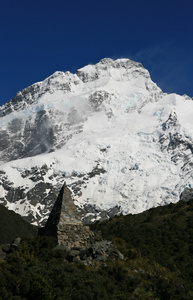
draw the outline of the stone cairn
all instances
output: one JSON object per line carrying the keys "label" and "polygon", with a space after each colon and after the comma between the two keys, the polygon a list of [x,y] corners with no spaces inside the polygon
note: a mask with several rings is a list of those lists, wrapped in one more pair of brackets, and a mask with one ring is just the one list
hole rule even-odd
{"label": "stone cairn", "polygon": [[[110,241],[102,240],[102,237],[91,231],[88,226],[83,225],[80,215],[71,196],[71,192],[65,184],[64,184],[60,192],[47,221],[45,227],[39,229],[39,235],[56,237],[58,245],[52,250],[60,250],[65,251],[65,259],[67,263],[73,262],[78,263],[82,263],[88,266],[95,266],[99,262],[104,262],[110,257],[116,259],[124,259],[123,255],[114,247]],[[10,244],[6,244],[0,245],[0,260],[4,260],[8,255],[16,251],[21,241],[21,238],[17,238]]]}
{"label": "stone cairn", "polygon": [[109,256],[113,256],[120,259],[123,259],[123,255],[117,250],[112,245],[110,241],[100,240],[96,236],[89,228],[89,226],[83,225],[80,214],[77,209],[71,196],[71,192],[68,188],[66,184],[64,184],[61,190],[55,203],[48,219],[45,226],[39,230],[39,235],[54,236],[57,240],[58,246],[56,246],[55,250],[60,249],[66,251],[66,260],[69,262],[81,262],[87,265],[91,266],[97,261],[105,261]]}
{"label": "stone cairn", "polygon": [[66,248],[77,248],[88,247],[91,239],[93,235],[88,226],[83,225],[82,220],[81,222],[81,217],[73,201],[71,196],[71,192],[65,183],[60,191],[60,192],[45,226],[45,227],[40,229],[40,234],[44,235],[53,236],[57,238],[58,245],[62,245]]}

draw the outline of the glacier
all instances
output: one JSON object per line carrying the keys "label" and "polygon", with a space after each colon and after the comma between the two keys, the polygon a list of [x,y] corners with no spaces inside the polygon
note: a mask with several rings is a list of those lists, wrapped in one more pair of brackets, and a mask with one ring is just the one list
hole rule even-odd
{"label": "glacier", "polygon": [[181,193],[187,188],[193,188],[193,124],[192,120],[193,108],[193,99],[186,95],[166,94],[152,81],[149,73],[140,63],[127,59],[114,59],[106,58],[95,65],[89,65],[80,69],[74,74],[68,72],[56,72],[45,80],[37,83],[17,93],[15,97],[0,107],[0,203],[17,212],[33,224],[44,225],[47,218],[57,196],[58,192],[65,181],[71,190],[76,204],[79,208],[85,222],[91,222],[117,214],[136,214],[153,207],[179,201]]}

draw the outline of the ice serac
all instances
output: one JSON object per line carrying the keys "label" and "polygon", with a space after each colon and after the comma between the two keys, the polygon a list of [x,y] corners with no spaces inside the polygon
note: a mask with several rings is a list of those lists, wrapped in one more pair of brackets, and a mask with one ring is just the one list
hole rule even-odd
{"label": "ice serac", "polygon": [[38,82],[16,94],[15,98],[4,104],[0,109],[0,202],[9,208],[19,213],[31,223],[44,225],[55,202],[64,180],[70,189],[76,204],[84,218],[84,223],[111,217],[116,214],[138,213],[152,207],[178,201],[182,192],[186,189],[193,189],[193,124],[192,120],[193,106],[192,98],[173,94],[166,94],[151,80],[149,72],[139,63],[126,59],[114,59],[106,58],[95,65],[88,65],[80,69],[74,74],[67,72],[56,72],[42,82]]}

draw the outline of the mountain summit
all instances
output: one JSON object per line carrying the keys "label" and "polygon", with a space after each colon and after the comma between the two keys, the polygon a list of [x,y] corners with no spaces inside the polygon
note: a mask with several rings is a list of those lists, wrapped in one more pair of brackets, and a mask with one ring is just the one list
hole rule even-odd
{"label": "mountain summit", "polygon": [[89,65],[80,69],[74,74],[67,72],[56,72],[42,82],[38,82],[16,94],[14,98],[0,107],[0,203],[19,213],[30,222],[36,224],[44,224],[57,197],[59,191],[65,181],[72,193],[76,203],[79,207],[86,223],[118,214],[139,213],[152,207],[178,201],[181,193],[185,189],[193,187],[193,175],[191,170],[193,163],[193,124],[192,120],[193,102],[190,97],[173,94],[165,94],[151,79],[148,71],[139,63],[126,59],[120,59],[114,60],[106,58],[95,65]]}

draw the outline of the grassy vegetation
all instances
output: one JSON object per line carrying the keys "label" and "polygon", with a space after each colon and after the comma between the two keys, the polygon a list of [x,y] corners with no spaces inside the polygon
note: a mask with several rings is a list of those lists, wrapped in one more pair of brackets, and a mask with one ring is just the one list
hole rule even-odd
{"label": "grassy vegetation", "polygon": [[118,248],[129,258],[135,257],[135,253],[140,253],[141,257],[146,258],[159,264],[175,274],[176,278],[184,280],[184,289],[186,289],[188,293],[185,297],[189,297],[193,299],[193,200],[186,202],[180,201],[176,204],[170,204],[166,206],[154,208],[140,214],[136,215],[119,216],[107,221],[92,225],[93,229],[101,231],[104,238],[108,238],[114,241]]}
{"label": "grassy vegetation", "polygon": [[93,224],[92,229],[101,232],[103,238],[112,240],[125,256],[125,260],[110,259],[104,263],[96,263],[93,268],[80,263],[67,263],[65,259],[65,252],[60,250],[52,250],[56,244],[53,238],[39,237],[23,239],[16,252],[8,256],[5,261],[0,261],[0,299],[5,300],[34,299],[41,300],[48,299],[99,300],[158,299],[193,299],[193,232],[193,200],[188,202],[181,202],[150,210],[138,215],[120,216],[101,223]]}

